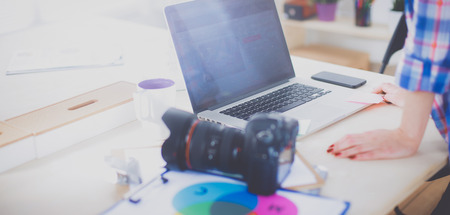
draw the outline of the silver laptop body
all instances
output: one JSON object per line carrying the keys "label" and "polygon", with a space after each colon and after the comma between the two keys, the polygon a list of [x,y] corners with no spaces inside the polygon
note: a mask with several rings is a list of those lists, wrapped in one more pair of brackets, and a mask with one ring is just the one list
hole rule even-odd
{"label": "silver laptop body", "polygon": [[165,13],[166,19],[172,38],[194,113],[201,119],[208,120],[234,127],[241,128],[245,127],[247,120],[224,114],[225,110],[296,83],[302,84],[323,89],[324,94],[313,100],[285,111],[280,111],[284,115],[300,120],[310,120],[310,125],[307,132],[309,134],[348,116],[366,107],[367,105],[349,102],[345,100],[354,93],[351,89],[296,77],[294,71],[275,5],[273,0],[196,0],[165,7]]}

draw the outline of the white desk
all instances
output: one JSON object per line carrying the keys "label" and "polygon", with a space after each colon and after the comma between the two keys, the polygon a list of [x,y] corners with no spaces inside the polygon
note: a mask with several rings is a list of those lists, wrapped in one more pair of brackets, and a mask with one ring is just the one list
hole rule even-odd
{"label": "white desk", "polygon": [[[114,148],[159,144],[160,142],[150,140],[142,130],[140,123],[135,121],[85,141],[44,158],[33,161],[0,174],[0,214],[97,214],[108,208],[122,197],[127,189],[113,183],[113,172],[104,161],[104,156],[109,155]],[[337,159],[326,153],[327,147],[344,135],[351,132],[361,132],[377,128],[394,128],[400,123],[401,109],[392,105],[380,104],[371,107],[301,140],[298,144],[298,149],[310,163],[325,166],[329,173],[321,195],[348,201],[352,204],[347,214],[386,214],[415,190],[428,178],[444,166],[447,160],[447,146],[430,120],[423,142],[416,156],[404,159],[360,162],[346,159]],[[1,60],[0,71],[0,121],[107,84],[122,80],[134,82],[167,70],[170,55],[160,53],[170,53],[167,33],[163,30],[127,23],[102,19],[97,22],[92,22],[77,27],[90,30],[124,45],[126,56],[126,64],[122,67],[78,71],[76,70],[12,76],[5,76],[6,60]],[[294,67],[299,76],[307,78],[312,74],[324,70],[349,74],[367,79],[369,83],[357,90],[369,91],[380,83],[386,81],[393,81],[392,77],[299,58],[293,58]],[[15,47],[38,46],[43,44],[34,42],[29,38],[40,38],[44,41],[51,41],[62,37],[50,38],[46,36],[49,31],[68,36],[72,35],[74,28],[60,27],[68,30],[61,33],[55,25],[9,35],[0,38],[0,59],[8,59]],[[178,107],[186,110],[190,109],[186,91],[178,91],[177,100]],[[89,33],[82,33],[83,37],[91,38]],[[145,164],[140,165],[145,169]]]}

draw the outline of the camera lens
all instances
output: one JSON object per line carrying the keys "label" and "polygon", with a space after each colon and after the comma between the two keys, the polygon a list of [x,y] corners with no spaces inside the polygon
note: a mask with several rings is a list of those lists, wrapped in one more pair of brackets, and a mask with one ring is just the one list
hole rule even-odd
{"label": "camera lens", "polygon": [[233,173],[242,174],[242,165],[240,165],[240,154],[244,141],[244,135],[242,131],[234,128],[225,127],[217,124],[207,123],[209,122],[200,121],[192,135],[189,152],[190,161],[193,169],[210,172],[216,170],[233,174]]}
{"label": "camera lens", "polygon": [[162,119],[170,130],[170,136],[164,143],[161,150],[163,159],[167,162],[166,166],[168,169],[179,170],[184,170],[188,168],[186,162],[186,138],[190,130],[194,125],[197,120],[195,116],[189,113],[175,109],[171,108],[163,115]]}
{"label": "camera lens", "polygon": [[222,125],[199,120],[193,115],[189,113],[174,109],[169,109],[163,116],[163,120],[166,124],[171,132],[170,136],[164,143],[162,149],[162,155],[167,164],[167,168],[175,170],[183,170],[190,169],[223,175],[230,174],[234,177],[242,178],[242,172],[244,168],[241,156],[241,153],[245,139],[243,131],[235,128],[226,127]]}

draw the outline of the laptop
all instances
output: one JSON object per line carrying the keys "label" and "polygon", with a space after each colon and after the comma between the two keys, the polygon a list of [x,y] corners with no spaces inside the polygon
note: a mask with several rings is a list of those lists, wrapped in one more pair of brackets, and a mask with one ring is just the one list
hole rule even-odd
{"label": "laptop", "polygon": [[310,134],[362,109],[368,105],[349,102],[345,100],[355,92],[350,89],[311,80],[306,80],[296,77],[275,5],[274,0],[194,0],[165,7],[165,15],[194,113],[201,119],[215,122],[238,128],[244,128],[252,114],[256,112],[279,112],[286,116],[302,121],[310,122],[306,134]]}

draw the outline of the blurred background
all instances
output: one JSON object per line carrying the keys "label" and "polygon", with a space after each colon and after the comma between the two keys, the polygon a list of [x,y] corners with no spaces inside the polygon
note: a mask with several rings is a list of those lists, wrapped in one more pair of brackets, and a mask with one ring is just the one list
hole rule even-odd
{"label": "blurred background", "polygon": [[[168,5],[188,0],[0,0],[0,37],[23,30],[68,19],[79,19],[91,16],[104,16],[160,28],[166,28],[164,19],[163,8]],[[389,39],[376,39],[357,36],[352,36],[353,33],[347,34],[338,33],[331,31],[318,31],[314,29],[309,29],[307,34],[305,33],[301,36],[297,36],[299,33],[285,33],[286,37],[301,37],[302,45],[313,44],[323,44],[366,53],[370,56],[370,70],[377,72]],[[395,22],[389,19],[389,11],[391,10],[393,0],[378,0],[373,2],[371,10],[371,17],[373,25],[386,30],[387,31],[389,22]],[[354,10],[355,0],[338,0],[337,5],[336,18],[343,18],[354,19],[355,14]],[[277,4],[280,17],[283,17],[283,5],[286,0],[274,0]],[[395,65],[397,61],[398,57],[394,56],[391,61],[390,65]],[[288,40],[288,45],[291,51],[292,48]],[[393,71],[394,66],[389,70]]]}
{"label": "blurred background", "polygon": [[143,24],[164,27],[164,19],[162,10],[165,5],[178,2],[181,0],[0,0],[0,35],[22,29],[66,19],[83,18],[81,17],[96,15],[111,17]]}
{"label": "blurred background", "polygon": [[[70,19],[92,15],[98,15],[111,17],[138,23],[165,28],[165,24],[163,12],[163,8],[168,5],[187,0],[0,0],[0,35],[33,26],[58,21],[65,19]],[[387,0],[380,0],[374,2],[372,9],[372,22],[385,24],[389,21],[387,14],[391,6],[391,1]],[[338,5],[337,17],[352,17],[354,13],[353,8],[354,0],[339,0]],[[280,2],[280,0],[275,1]]]}

